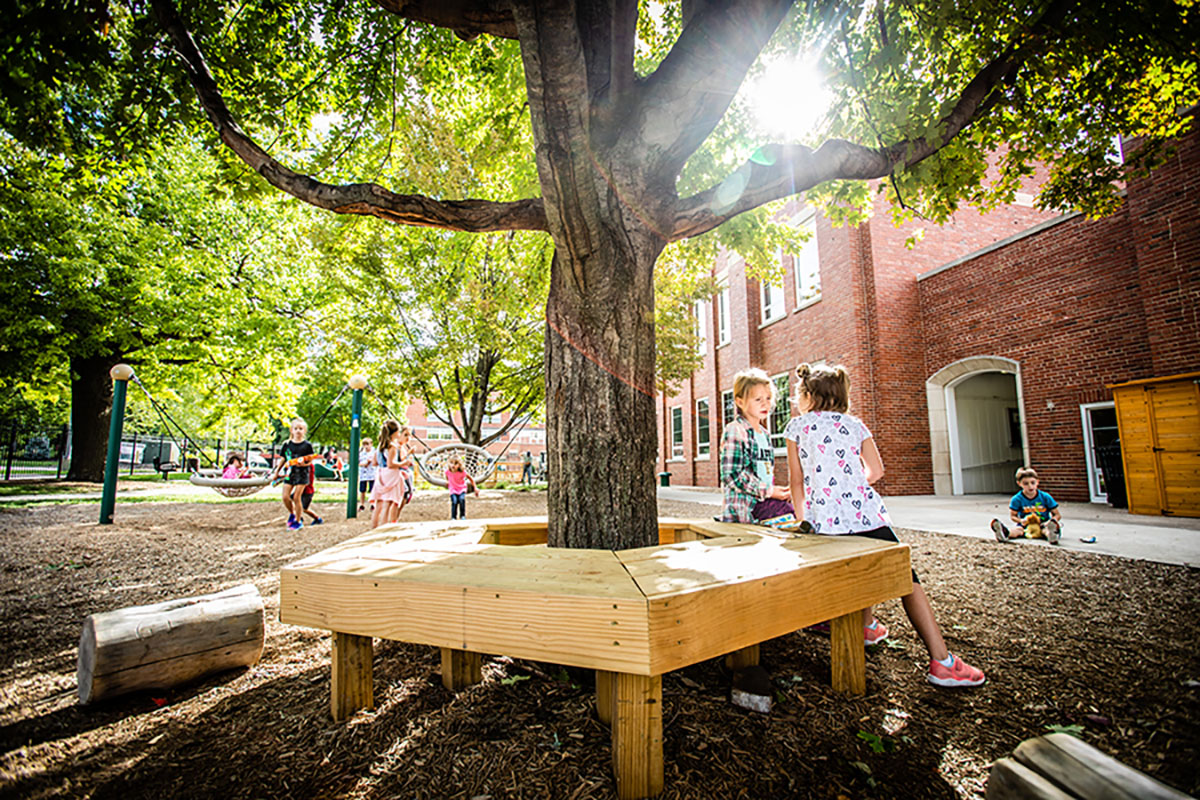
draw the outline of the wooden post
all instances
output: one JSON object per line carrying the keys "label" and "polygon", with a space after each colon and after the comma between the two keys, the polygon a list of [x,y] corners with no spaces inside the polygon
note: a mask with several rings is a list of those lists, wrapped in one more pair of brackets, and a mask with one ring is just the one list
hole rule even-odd
{"label": "wooden post", "polygon": [[760,644],[754,644],[730,653],[726,655],[725,660],[726,666],[730,669],[735,671],[741,669],[752,666],[757,666],[760,662]]}
{"label": "wooden post", "polygon": [[852,694],[865,694],[865,649],[863,637],[863,616],[861,610],[836,617],[831,621],[831,686],[837,691]]}
{"label": "wooden post", "polygon": [[451,691],[458,691],[482,681],[482,654],[442,646],[441,651],[441,661],[442,681],[445,688]]}
{"label": "wooden post", "polygon": [[373,638],[334,631],[332,650],[331,701],[331,710],[334,721],[342,721],[361,709],[373,709]]}
{"label": "wooden post", "polygon": [[647,676],[613,672],[613,701],[612,736],[613,766],[619,800],[634,800],[656,796],[663,790],[664,781],[662,726],[662,675]]}
{"label": "wooden post", "polygon": [[597,717],[601,723],[611,726],[614,712],[613,710],[615,673],[603,670],[596,670],[595,673]]}

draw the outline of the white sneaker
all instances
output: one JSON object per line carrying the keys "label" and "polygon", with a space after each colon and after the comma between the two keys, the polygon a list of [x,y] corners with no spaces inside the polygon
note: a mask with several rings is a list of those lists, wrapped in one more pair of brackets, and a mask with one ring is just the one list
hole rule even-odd
{"label": "white sneaker", "polygon": [[1058,544],[1061,538],[1061,527],[1055,520],[1048,520],[1043,527],[1046,538],[1050,545],[1054,545]]}
{"label": "white sneaker", "polygon": [[997,519],[993,519],[990,526],[995,535],[996,541],[1003,543],[1007,542],[1009,539],[1009,533],[1006,527]]}

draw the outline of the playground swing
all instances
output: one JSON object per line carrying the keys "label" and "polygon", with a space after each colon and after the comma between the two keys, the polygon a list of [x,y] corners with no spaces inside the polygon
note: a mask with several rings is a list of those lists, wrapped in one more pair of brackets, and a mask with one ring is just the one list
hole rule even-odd
{"label": "playground swing", "polygon": [[[483,448],[478,446],[462,443],[449,444],[432,447],[413,432],[412,436],[429,451],[419,456],[414,454],[413,460],[422,476],[429,483],[444,489],[449,485],[444,474],[451,459],[457,456],[462,462],[464,470],[477,485],[490,477],[495,471],[499,462],[528,423],[530,417],[525,418],[517,432],[510,439],[500,454],[494,457]],[[385,413],[392,419],[398,418],[372,389],[372,395]]]}

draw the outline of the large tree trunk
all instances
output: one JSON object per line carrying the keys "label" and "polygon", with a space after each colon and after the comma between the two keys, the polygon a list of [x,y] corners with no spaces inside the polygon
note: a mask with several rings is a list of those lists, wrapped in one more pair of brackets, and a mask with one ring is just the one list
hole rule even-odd
{"label": "large tree trunk", "polygon": [[537,163],[549,229],[555,245],[547,313],[546,373],[549,545],[614,549],[652,545],[657,542],[657,512],[653,476],[656,449],[654,369],[655,361],[653,266],[666,241],[661,234],[673,207],[673,189],[638,171],[644,161],[620,148],[629,144],[610,114],[596,109],[613,107],[632,79],[632,20],[636,18],[636,2],[621,0],[578,5],[568,0],[517,0],[513,5],[521,47],[537,151]]}
{"label": "large tree trunk", "polygon": [[72,453],[67,480],[99,482],[103,480],[113,393],[109,370],[118,361],[112,356],[92,356],[88,357],[72,357],[70,361],[71,381],[71,419]]}

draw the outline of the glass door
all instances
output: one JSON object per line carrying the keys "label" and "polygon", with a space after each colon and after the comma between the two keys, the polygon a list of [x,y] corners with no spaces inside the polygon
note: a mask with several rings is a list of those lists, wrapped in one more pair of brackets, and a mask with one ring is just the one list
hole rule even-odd
{"label": "glass door", "polygon": [[1090,498],[1092,502],[1103,503],[1108,501],[1108,494],[1101,466],[1102,461],[1097,449],[1111,444],[1119,438],[1115,408],[1112,402],[1085,404],[1081,406],[1085,451]]}

